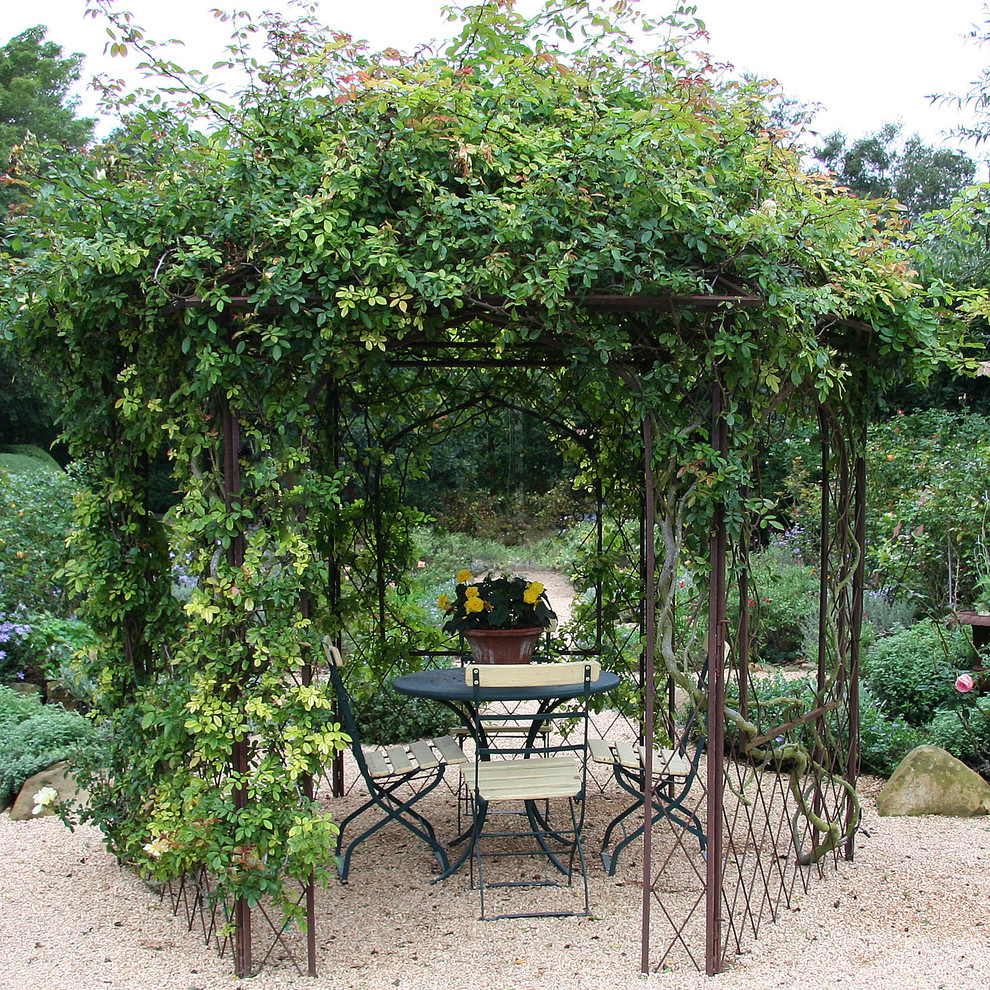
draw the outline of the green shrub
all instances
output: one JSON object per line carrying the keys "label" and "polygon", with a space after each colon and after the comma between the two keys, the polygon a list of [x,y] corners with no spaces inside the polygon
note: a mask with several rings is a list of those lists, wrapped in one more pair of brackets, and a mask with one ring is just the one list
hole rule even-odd
{"label": "green shrub", "polygon": [[885,636],[911,626],[917,621],[917,610],[914,603],[907,599],[898,599],[892,600],[885,592],[869,590],[864,595],[864,636],[870,637],[870,642],[881,636]]}
{"label": "green shrub", "polygon": [[458,721],[456,715],[449,709],[437,702],[400,695],[390,688],[382,688],[359,702],[354,700],[354,714],[362,742],[367,745],[386,745],[447,734]]}
{"label": "green shrub", "polygon": [[8,687],[0,686],[0,735],[4,732],[7,726],[21,722],[39,713],[42,706],[37,696],[25,694]]}
{"label": "green shrub", "polygon": [[37,446],[25,444],[23,445],[0,445],[0,470],[10,475],[17,474],[32,473],[42,470],[47,470],[57,472],[61,470],[58,463],[48,452]]}
{"label": "green shrub", "polygon": [[30,616],[31,628],[30,645],[42,659],[47,680],[58,680],[76,699],[87,700],[92,697],[92,689],[80,680],[79,671],[83,665],[76,662],[77,654],[89,647],[95,646],[96,638],[90,626],[84,621],[77,618],[63,618],[46,613]]}
{"label": "green shrub", "polygon": [[756,557],[752,566],[749,601],[751,617],[750,624],[758,660],[776,664],[789,663],[803,658],[806,629],[817,626],[819,583],[812,569],[794,558],[787,547],[772,546]]}
{"label": "green shrub", "polygon": [[868,569],[877,585],[891,588],[898,598],[908,596],[922,602],[930,610],[942,611],[951,605],[950,588],[960,609],[973,602],[980,558],[977,544],[987,520],[987,459],[990,454],[990,420],[983,416],[931,409],[897,417],[870,428],[868,451]]}
{"label": "green shrub", "polygon": [[93,740],[95,730],[88,719],[57,706],[40,706],[37,713],[21,721],[9,721],[0,728],[0,801],[13,798],[25,781],[34,774],[53,764],[66,759],[77,746]]}
{"label": "green shrub", "polygon": [[974,701],[964,706],[957,705],[939,710],[935,715],[929,727],[931,743],[946,750],[990,780],[990,715]]}
{"label": "green shrub", "polygon": [[23,606],[32,611],[48,611],[58,615],[68,615],[71,604],[55,576],[67,559],[66,539],[70,530],[73,496],[79,486],[71,476],[62,471],[43,468],[16,474],[0,471],[0,612],[10,613]]}
{"label": "green shrub", "polygon": [[860,740],[859,751],[861,772],[888,776],[911,750],[930,741],[928,733],[897,717],[889,718],[878,701],[869,690],[862,689],[860,695]]}
{"label": "green shrub", "polygon": [[868,687],[882,705],[889,718],[902,718],[917,728],[927,725],[935,711],[951,702],[955,694],[954,683],[958,670],[971,667],[972,649],[964,634],[958,629],[944,630],[931,620],[925,620],[879,640],[866,653],[863,660],[863,676]]}

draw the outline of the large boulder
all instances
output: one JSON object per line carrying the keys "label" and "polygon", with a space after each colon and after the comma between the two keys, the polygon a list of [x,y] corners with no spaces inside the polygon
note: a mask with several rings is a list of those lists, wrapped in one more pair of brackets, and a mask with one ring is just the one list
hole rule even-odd
{"label": "large boulder", "polygon": [[70,773],[66,762],[60,762],[32,776],[23,784],[10,812],[10,817],[15,820],[29,820],[36,817],[54,814],[54,810],[49,807],[42,808],[37,816],[33,812],[35,805],[34,796],[45,787],[53,787],[58,793],[59,800],[63,802],[71,801],[81,805],[86,803],[87,793],[79,786]]}
{"label": "large boulder", "polygon": [[965,817],[990,813],[990,784],[963,763],[941,748],[923,744],[908,753],[889,779],[877,799],[879,813],[884,816],[932,814]]}

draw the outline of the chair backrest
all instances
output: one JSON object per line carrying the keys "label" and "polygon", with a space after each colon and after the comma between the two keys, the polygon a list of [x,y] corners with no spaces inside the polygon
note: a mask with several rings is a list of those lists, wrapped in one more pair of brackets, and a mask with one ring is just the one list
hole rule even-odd
{"label": "chair backrest", "polygon": [[[487,739],[478,740],[475,750],[476,764],[494,757],[513,757],[526,756],[547,757],[567,755],[578,758],[581,766],[582,794],[584,790],[585,764],[583,757],[587,744],[589,713],[590,685],[600,677],[600,663],[596,660],[529,664],[470,664],[465,667],[465,682],[472,686],[476,705],[481,701],[481,688],[580,686],[580,695],[567,690],[571,700],[537,711],[522,708],[498,713],[486,707],[483,718]],[[515,746],[508,744],[503,735],[505,731],[526,737],[526,742]],[[537,739],[541,727],[557,731]]]}
{"label": "chair backrest", "polygon": [[360,735],[354,717],[349,694],[342,680],[341,673],[344,663],[340,650],[330,641],[329,637],[324,637],[322,644],[323,650],[327,660],[330,679],[337,699],[339,712],[346,732],[350,737],[352,749],[359,762],[360,767],[364,772],[365,764],[360,741]]}
{"label": "chair backrest", "polygon": [[498,687],[579,684],[584,682],[587,667],[589,683],[598,680],[600,673],[600,664],[597,660],[526,664],[469,664],[464,667],[465,684],[486,687]]}

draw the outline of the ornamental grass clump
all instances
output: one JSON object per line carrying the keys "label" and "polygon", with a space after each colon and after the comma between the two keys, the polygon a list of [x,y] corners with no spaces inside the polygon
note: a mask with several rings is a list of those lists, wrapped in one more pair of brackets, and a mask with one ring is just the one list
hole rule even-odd
{"label": "ornamental grass clump", "polygon": [[494,575],[491,571],[481,580],[475,581],[471,572],[465,568],[456,575],[457,586],[453,600],[446,594],[439,596],[438,605],[447,617],[443,627],[444,632],[462,632],[485,629],[503,629],[550,628],[556,625],[556,615],[551,608],[542,583],[511,574]]}

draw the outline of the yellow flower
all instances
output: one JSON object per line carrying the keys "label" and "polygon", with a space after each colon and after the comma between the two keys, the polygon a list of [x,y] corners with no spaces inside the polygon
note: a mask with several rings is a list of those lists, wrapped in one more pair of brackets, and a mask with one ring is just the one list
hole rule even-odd
{"label": "yellow flower", "polygon": [[438,607],[445,612],[449,610],[451,606],[451,601],[447,594],[441,594],[438,600]]}
{"label": "yellow flower", "polygon": [[525,603],[533,605],[538,602],[544,591],[544,585],[539,582],[532,582],[527,585],[523,597]]}
{"label": "yellow flower", "polygon": [[472,579],[472,575],[471,571],[466,569],[462,569],[456,576],[456,583],[466,583]]}
{"label": "yellow flower", "polygon": [[482,599],[476,595],[473,597],[468,597],[465,603],[465,609],[467,613],[474,613],[483,611],[486,604],[483,599]]}
{"label": "yellow flower", "polygon": [[479,596],[479,591],[477,586],[471,586],[465,589],[465,595],[467,599],[470,599]]}

